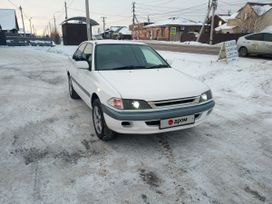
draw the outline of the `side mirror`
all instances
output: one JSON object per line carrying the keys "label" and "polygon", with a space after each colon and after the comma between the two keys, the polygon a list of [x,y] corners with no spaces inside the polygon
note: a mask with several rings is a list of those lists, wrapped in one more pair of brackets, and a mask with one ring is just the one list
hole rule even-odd
{"label": "side mirror", "polygon": [[90,69],[89,64],[87,61],[76,61],[75,64],[78,69],[84,69],[89,70]]}
{"label": "side mirror", "polygon": [[74,54],[73,57],[74,60],[77,61],[86,61],[87,59],[86,55],[83,54],[81,55]]}

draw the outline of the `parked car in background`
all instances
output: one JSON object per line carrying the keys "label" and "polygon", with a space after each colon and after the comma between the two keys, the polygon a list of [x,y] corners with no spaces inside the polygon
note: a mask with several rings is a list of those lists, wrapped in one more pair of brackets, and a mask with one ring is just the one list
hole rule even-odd
{"label": "parked car in background", "polygon": [[272,55],[272,33],[266,32],[262,32],[260,33],[256,33],[247,35],[239,38],[237,44],[238,49],[240,57],[244,57],[250,54],[270,55]]}
{"label": "parked car in background", "polygon": [[82,43],[74,54],[72,61],[74,65],[67,69],[69,85],[69,91],[71,98],[76,99],[81,98],[92,109],[93,123],[97,136],[102,140],[112,140],[116,135],[116,133],[131,134],[149,134],[175,131],[193,127],[203,122],[211,112],[215,104],[211,91],[205,84],[193,78],[170,66],[154,49],[143,43],[134,42],[102,40],[100,41],[90,41]]}

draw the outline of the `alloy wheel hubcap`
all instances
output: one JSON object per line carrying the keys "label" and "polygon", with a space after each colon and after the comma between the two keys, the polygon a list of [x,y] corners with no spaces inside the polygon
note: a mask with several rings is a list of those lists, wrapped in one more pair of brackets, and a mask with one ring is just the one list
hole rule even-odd
{"label": "alloy wheel hubcap", "polygon": [[96,105],[94,108],[94,118],[93,118],[96,131],[100,134],[102,133],[102,116],[100,111],[98,107]]}

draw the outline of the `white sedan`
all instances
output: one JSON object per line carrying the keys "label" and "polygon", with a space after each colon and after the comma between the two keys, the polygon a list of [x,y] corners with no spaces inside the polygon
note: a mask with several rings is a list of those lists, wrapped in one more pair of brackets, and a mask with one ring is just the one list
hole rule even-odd
{"label": "white sedan", "polygon": [[272,33],[266,32],[262,32],[260,33],[256,33],[247,35],[239,38],[237,44],[238,49],[240,57],[245,57],[250,54],[263,54],[272,55]]}
{"label": "white sedan", "polygon": [[215,104],[211,91],[208,87],[201,82],[183,73],[177,69],[171,67],[154,49],[143,43],[102,40],[103,41],[90,41],[82,43],[74,54],[72,59],[73,65],[67,69],[70,96],[74,99],[82,98],[92,110],[93,122],[97,136],[102,140],[112,140],[116,135],[116,133],[131,134],[149,134],[173,131],[194,127],[204,121],[211,112]]}

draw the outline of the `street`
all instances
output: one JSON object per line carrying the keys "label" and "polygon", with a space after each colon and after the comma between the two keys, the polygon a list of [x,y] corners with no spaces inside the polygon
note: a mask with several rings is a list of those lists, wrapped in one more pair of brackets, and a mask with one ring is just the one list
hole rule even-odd
{"label": "street", "polygon": [[216,106],[208,121],[192,129],[176,132],[154,135],[120,135],[115,141],[103,142],[97,139],[92,123],[91,110],[80,100],[73,100],[69,97],[66,72],[66,67],[71,65],[67,57],[55,48],[43,48],[0,47],[0,197],[0,203],[113,203],[189,203],[210,203],[214,204],[239,203],[272,203],[272,145],[271,128],[272,122],[271,61],[250,59],[241,59],[241,67],[216,63],[216,56],[197,55],[166,52],[161,52],[162,56],[173,60],[174,65],[179,65],[188,74],[200,79],[209,85],[214,92]]}

